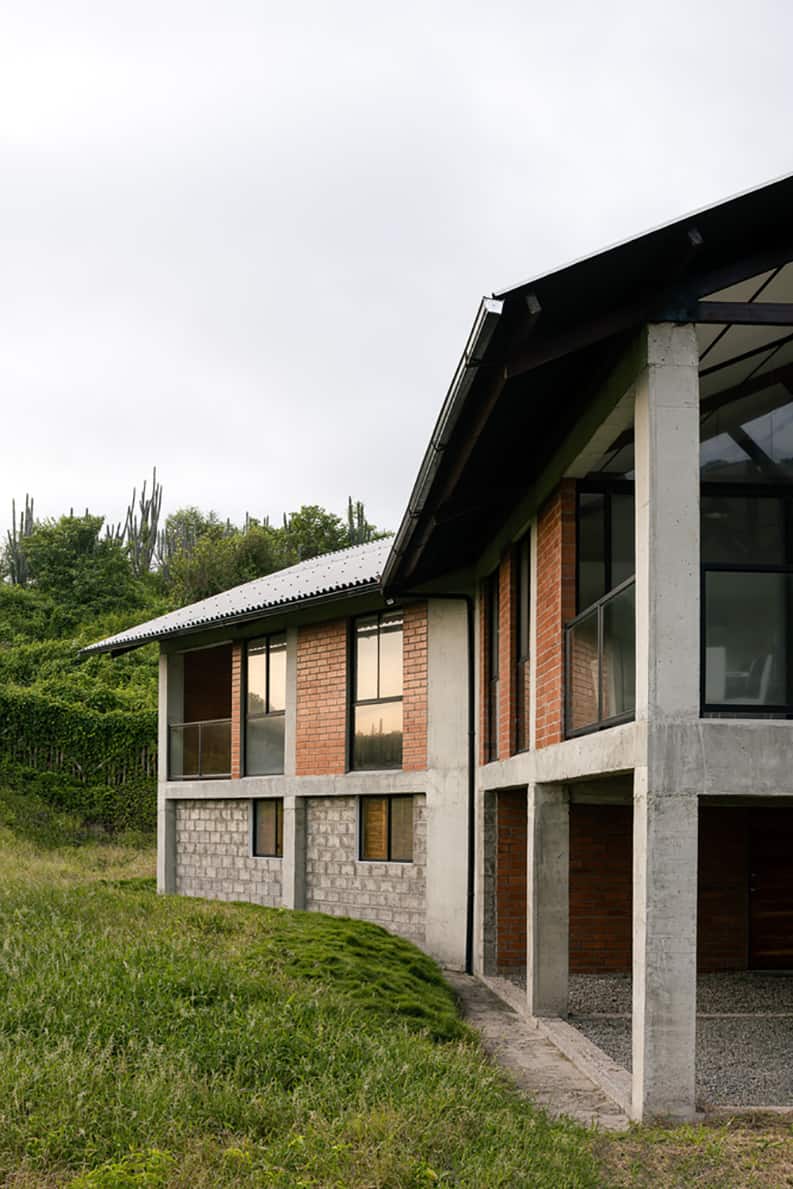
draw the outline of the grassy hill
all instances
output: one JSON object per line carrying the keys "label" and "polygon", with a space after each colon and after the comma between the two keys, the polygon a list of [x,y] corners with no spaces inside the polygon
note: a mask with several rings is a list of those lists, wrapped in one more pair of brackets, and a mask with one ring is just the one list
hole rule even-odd
{"label": "grassy hill", "polygon": [[787,1123],[761,1138],[745,1127],[634,1132],[623,1138],[599,1137],[567,1122],[552,1122],[511,1090],[458,1019],[454,999],[434,963],[409,944],[370,924],[250,906],[155,896],[152,848],[133,835],[100,842],[75,815],[58,812],[35,795],[0,790],[0,1182],[15,1189],[258,1186],[274,1189],[413,1189],[442,1185],[480,1189],[628,1185],[789,1185],[793,1146]]}

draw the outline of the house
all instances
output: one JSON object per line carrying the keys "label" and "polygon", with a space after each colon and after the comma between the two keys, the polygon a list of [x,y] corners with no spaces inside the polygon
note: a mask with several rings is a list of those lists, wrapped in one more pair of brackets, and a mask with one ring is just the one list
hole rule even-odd
{"label": "house", "polygon": [[160,640],[159,890],[362,916],[412,938],[448,966],[525,981],[528,1012],[537,1017],[566,1016],[569,973],[632,971],[632,1114],[636,1118],[695,1116],[696,972],[793,966],[793,265],[793,178],[787,178],[495,295],[480,305],[396,537],[303,563],[93,645],[113,653]]}

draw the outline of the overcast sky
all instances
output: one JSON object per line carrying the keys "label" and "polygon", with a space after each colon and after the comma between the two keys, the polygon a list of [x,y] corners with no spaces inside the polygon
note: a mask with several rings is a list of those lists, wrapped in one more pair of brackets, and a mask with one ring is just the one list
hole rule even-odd
{"label": "overcast sky", "polygon": [[121,517],[131,490],[157,464],[168,510],[192,503],[230,517],[282,513],[310,501],[343,512],[348,494],[364,500],[371,520],[395,529],[480,296],[793,170],[792,7],[783,0],[667,0],[663,3],[411,2],[188,0],[6,0],[0,7],[0,395],[1,400],[0,531],[9,523],[11,498],[32,492],[40,516],[80,509]]}

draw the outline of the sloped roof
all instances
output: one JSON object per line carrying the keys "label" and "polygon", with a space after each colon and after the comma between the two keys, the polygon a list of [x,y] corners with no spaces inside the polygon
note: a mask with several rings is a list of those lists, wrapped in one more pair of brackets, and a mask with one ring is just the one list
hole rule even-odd
{"label": "sloped roof", "polygon": [[151,620],[88,646],[82,650],[84,654],[127,651],[152,641],[254,616],[258,613],[266,614],[291,605],[378,585],[391,544],[391,539],[383,539],[318,556]]}

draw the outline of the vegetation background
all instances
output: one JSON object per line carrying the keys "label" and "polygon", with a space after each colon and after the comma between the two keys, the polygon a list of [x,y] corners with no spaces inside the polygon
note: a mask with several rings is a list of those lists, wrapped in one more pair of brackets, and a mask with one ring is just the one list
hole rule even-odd
{"label": "vegetation background", "polygon": [[100,515],[68,513],[56,519],[37,519],[29,496],[19,514],[13,506],[13,524],[0,555],[0,781],[8,788],[33,792],[55,807],[73,811],[97,827],[151,831],[155,825],[157,745],[157,647],[150,645],[120,657],[80,655],[81,647],[138,623],[306,559],[386,535],[367,522],[363,503],[349,500],[346,518],[315,505],[304,505],[277,525],[248,515],[241,526],[194,507],[181,508],[161,521],[162,487],[154,471],[151,482],[133,493],[124,523],[111,525]]}

